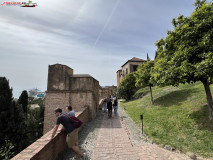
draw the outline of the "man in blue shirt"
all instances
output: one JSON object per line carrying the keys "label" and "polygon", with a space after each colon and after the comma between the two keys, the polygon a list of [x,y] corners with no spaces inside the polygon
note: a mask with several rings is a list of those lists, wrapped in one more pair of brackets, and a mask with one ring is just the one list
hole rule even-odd
{"label": "man in blue shirt", "polygon": [[66,112],[72,116],[76,117],[75,116],[75,112],[76,111],[72,110],[72,106],[67,106],[66,108]]}

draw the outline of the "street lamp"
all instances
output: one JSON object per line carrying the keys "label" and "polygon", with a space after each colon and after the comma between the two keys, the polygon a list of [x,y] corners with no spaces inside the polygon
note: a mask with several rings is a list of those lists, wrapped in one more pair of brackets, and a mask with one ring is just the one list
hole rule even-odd
{"label": "street lamp", "polygon": [[140,118],[142,122],[142,137],[143,135],[143,115],[144,114],[140,115]]}

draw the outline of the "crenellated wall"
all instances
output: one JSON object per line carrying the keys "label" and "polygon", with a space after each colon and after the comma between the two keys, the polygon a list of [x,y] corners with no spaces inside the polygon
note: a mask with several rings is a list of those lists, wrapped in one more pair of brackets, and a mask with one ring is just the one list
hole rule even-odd
{"label": "crenellated wall", "polygon": [[57,64],[53,65],[49,65],[48,74],[48,79],[47,90],[50,91],[48,90],[55,91],[53,90],[57,91],[60,90],[64,91],[65,90],[69,90],[69,77],[72,76],[73,76],[73,69],[65,65],[60,64]]}

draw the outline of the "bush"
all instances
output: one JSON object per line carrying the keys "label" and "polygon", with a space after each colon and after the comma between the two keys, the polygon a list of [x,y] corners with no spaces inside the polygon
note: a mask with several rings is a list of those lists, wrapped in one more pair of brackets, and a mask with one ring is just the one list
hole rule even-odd
{"label": "bush", "polygon": [[14,147],[14,145],[6,138],[5,140],[5,144],[2,144],[0,150],[0,159],[5,160],[9,160],[10,158],[14,156],[14,152],[12,151]]}

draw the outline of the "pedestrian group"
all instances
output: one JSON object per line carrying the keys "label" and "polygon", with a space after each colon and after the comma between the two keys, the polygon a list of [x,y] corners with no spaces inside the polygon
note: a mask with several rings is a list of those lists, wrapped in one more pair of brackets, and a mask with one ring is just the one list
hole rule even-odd
{"label": "pedestrian group", "polygon": [[107,112],[108,109],[108,117],[111,118],[112,116],[112,109],[114,109],[114,115],[117,116],[118,105],[117,98],[112,96],[111,96],[108,98],[104,99],[103,104],[104,112]]}

